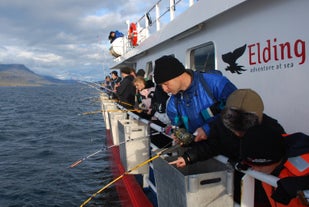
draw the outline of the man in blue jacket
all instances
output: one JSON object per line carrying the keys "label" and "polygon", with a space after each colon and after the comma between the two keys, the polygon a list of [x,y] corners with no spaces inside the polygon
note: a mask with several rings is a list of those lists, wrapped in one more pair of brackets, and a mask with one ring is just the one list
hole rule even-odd
{"label": "man in blue jacket", "polygon": [[237,88],[228,79],[220,74],[210,73],[203,73],[191,70],[186,70],[183,64],[179,60],[172,56],[163,56],[155,61],[154,76],[155,82],[160,85],[166,93],[172,94],[167,104],[166,112],[171,121],[172,125],[184,127],[188,132],[195,135],[194,141],[206,140],[210,132],[210,128],[209,124],[221,111],[227,98]]}

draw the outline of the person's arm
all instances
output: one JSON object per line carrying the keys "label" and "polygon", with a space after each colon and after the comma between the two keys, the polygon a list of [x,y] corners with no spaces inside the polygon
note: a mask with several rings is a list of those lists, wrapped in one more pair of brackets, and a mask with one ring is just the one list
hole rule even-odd
{"label": "person's arm", "polygon": [[309,188],[309,174],[304,176],[286,177],[281,179],[277,182],[278,186],[271,196],[274,200],[283,204],[288,205],[291,199],[295,198],[297,195],[299,191],[308,190]]}
{"label": "person's arm", "polygon": [[216,151],[217,141],[214,139],[210,138],[210,140],[204,140],[197,143],[197,142],[192,143],[190,147],[183,155],[183,156],[177,158],[177,160],[171,162],[168,164],[176,165],[176,167],[184,167],[187,165],[192,164],[198,161],[206,160],[212,157],[217,155],[219,153]]}
{"label": "person's arm", "polygon": [[218,152],[219,146],[218,138],[209,136],[207,140],[205,140],[198,142],[193,142],[191,148],[184,153],[183,157],[188,165],[188,163],[190,164],[199,161],[206,160],[214,156],[218,155],[219,151]]}

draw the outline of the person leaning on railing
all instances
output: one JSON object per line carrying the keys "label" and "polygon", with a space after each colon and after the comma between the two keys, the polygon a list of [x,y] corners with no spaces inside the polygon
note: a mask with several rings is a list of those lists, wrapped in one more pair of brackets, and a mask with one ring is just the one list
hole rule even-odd
{"label": "person leaning on railing", "polygon": [[136,91],[135,87],[133,83],[134,77],[130,74],[132,73],[132,69],[129,67],[124,67],[119,71],[121,72],[122,80],[119,84],[115,86],[116,95],[118,99],[120,104],[127,108],[134,108],[135,100],[135,91]]}
{"label": "person leaning on railing", "polygon": [[142,110],[142,112],[147,116],[145,117],[151,116],[151,102],[152,98],[154,95],[155,87],[153,82],[151,81],[147,81],[143,78],[145,77],[137,76],[134,80],[133,82],[135,87],[137,91],[135,96],[136,100],[135,107],[138,109]]}
{"label": "person leaning on railing", "polygon": [[[220,154],[226,156],[233,165],[239,161],[241,153],[241,144],[242,138],[249,129],[257,125],[265,128],[269,128],[273,131],[283,135],[285,132],[282,126],[274,119],[263,113],[264,105],[261,97],[254,91],[250,89],[238,89],[231,94],[228,98],[225,106],[219,117],[210,124],[211,129],[207,140],[198,142],[191,143],[188,150],[180,157],[169,164],[174,164],[178,167],[183,167],[189,164],[195,163],[195,162],[208,159]],[[234,198],[236,202],[240,202],[240,180],[243,175],[243,173],[236,171],[234,174]],[[262,202],[264,193],[260,185],[257,184],[256,189],[256,202]],[[263,193],[258,193],[260,189]],[[266,201],[268,200],[264,197]]]}
{"label": "person leaning on railing", "polygon": [[154,74],[154,79],[156,84],[161,85],[163,90],[171,95],[166,107],[166,112],[170,120],[172,125],[185,128],[191,134],[195,133],[196,135],[194,141],[206,140],[209,134],[210,128],[209,124],[212,122],[219,113],[223,104],[231,93],[236,90],[236,86],[234,84],[221,74],[209,73],[203,73],[198,71],[194,71],[190,69],[185,69],[184,65],[176,58],[169,55],[161,57],[155,61]]}

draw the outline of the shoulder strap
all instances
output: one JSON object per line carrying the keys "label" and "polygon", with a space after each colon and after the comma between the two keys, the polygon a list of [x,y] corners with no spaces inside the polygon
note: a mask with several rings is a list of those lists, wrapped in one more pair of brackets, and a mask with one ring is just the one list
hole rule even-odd
{"label": "shoulder strap", "polygon": [[211,91],[211,90],[208,85],[203,76],[200,72],[197,72],[197,73],[199,80],[202,84],[205,90],[208,95],[213,101],[214,103],[217,102],[217,101],[212,92]]}

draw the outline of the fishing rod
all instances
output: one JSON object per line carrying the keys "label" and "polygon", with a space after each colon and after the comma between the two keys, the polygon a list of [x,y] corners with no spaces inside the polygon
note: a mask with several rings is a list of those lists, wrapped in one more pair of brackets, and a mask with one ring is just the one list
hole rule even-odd
{"label": "fishing rod", "polygon": [[[163,129],[160,131],[154,132],[147,136],[138,137],[133,139],[129,139],[119,143],[118,145],[116,144],[112,145],[108,147],[105,146],[99,150],[85,157],[84,157],[70,165],[68,168],[73,168],[81,163],[85,160],[88,159],[93,156],[101,152],[109,149],[126,143],[132,141],[136,141],[136,140],[148,138],[148,137],[160,134],[162,134],[166,136],[171,138],[170,135],[170,133],[166,131],[172,130],[170,128],[170,126],[167,126],[167,127]],[[172,143],[169,143],[162,148],[164,148],[170,144]],[[156,152],[157,151],[161,150],[159,149],[154,152],[155,154]]]}
{"label": "fishing rod", "polygon": [[150,134],[152,135],[145,136],[129,139],[119,143],[118,145],[116,144],[109,146],[110,147],[105,146],[99,150],[85,157],[84,157],[70,165],[70,166],[67,167],[69,168],[73,168],[80,164],[87,159],[88,159],[93,156],[103,151],[105,151],[111,148],[124,144],[128,142],[135,141],[142,139],[145,139],[150,137],[151,136],[159,134],[161,132],[157,132],[155,133]]}
{"label": "fishing rod", "polygon": [[91,88],[97,88],[95,87],[91,84],[91,82],[86,81],[78,80],[78,82]]}
{"label": "fishing rod", "polygon": [[[100,89],[103,89],[110,92],[115,94],[116,95],[118,94],[113,90],[103,86],[97,85],[99,84],[93,83],[94,84],[98,86],[96,87],[94,86],[85,81],[81,82],[83,81],[78,81],[81,83],[89,86],[96,89],[97,91],[98,89],[101,93],[105,92]],[[129,103],[118,100],[115,100],[115,103],[117,103],[129,106],[129,107],[133,107],[135,106]]]}
{"label": "fishing rod", "polygon": [[142,167],[152,161],[158,158],[162,155],[170,153],[182,146],[179,144],[177,144],[173,146],[162,150],[149,159],[144,161],[143,162],[138,164],[134,167],[127,171],[126,171],[119,176],[103,187],[95,193],[93,194],[79,206],[82,207],[83,207],[88,203],[97,195],[102,192],[110,186],[115,183],[119,180],[123,178],[124,176],[129,174],[133,171],[141,167]]}
{"label": "fishing rod", "polygon": [[87,112],[81,113],[83,114],[77,114],[80,115],[84,115],[95,114],[103,112],[117,112],[119,111],[134,112],[134,111],[139,113],[143,111],[140,109],[128,109],[122,106],[121,105],[121,104],[125,105],[132,107],[133,105],[129,103],[114,99],[109,99],[113,101],[113,100],[115,101],[111,103],[120,104],[120,105],[117,106],[121,109],[114,109],[105,111],[103,110],[99,110]]}
{"label": "fishing rod", "polygon": [[[94,86],[85,81],[77,81],[79,82],[97,90],[98,90],[102,93],[105,92],[100,89],[103,89],[110,92],[115,94],[116,95],[118,94],[115,91],[104,86],[99,85],[96,83],[91,83],[97,85],[97,87]],[[117,103],[126,105],[132,107],[133,107],[133,105],[129,103],[118,100],[117,99]]]}
{"label": "fishing rod", "polygon": [[132,111],[132,112],[137,111],[135,112],[139,112],[142,110],[136,109],[124,109],[126,110],[122,109],[111,109],[107,110],[99,110],[87,112],[85,112],[77,115],[87,115],[100,113],[105,112],[123,112],[121,111],[125,112]]}
{"label": "fishing rod", "polygon": [[106,88],[103,86],[101,86],[96,83],[84,81],[79,80],[78,82],[85,85],[98,91],[101,93],[103,92],[101,88],[105,88],[103,89],[108,90],[112,91],[110,89]]}

